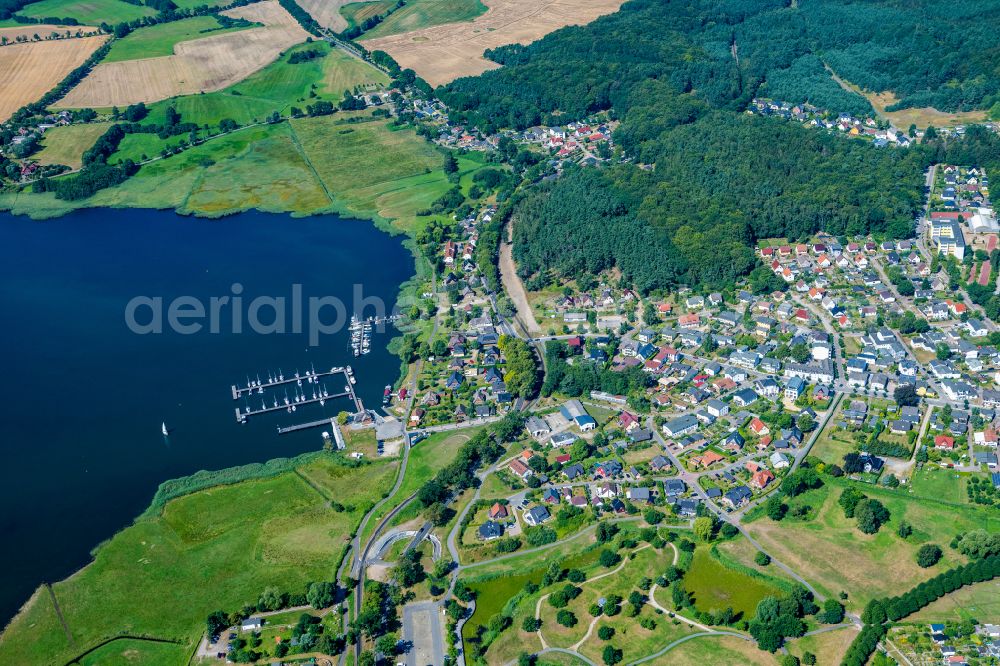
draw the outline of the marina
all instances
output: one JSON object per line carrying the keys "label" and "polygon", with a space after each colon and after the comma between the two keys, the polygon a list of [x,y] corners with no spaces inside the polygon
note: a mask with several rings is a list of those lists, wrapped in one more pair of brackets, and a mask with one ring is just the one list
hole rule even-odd
{"label": "marina", "polygon": [[275,374],[269,373],[266,380],[261,380],[259,373],[254,380],[247,376],[246,385],[241,387],[234,383],[231,387],[233,400],[255,394],[262,395],[266,389],[294,384],[299,387],[309,384],[319,384],[322,379],[331,377],[346,371],[349,380],[353,373],[350,367],[345,368],[337,366],[332,368],[327,372],[317,372],[314,367],[310,370],[300,374],[298,370],[287,378],[280,369]]}
{"label": "marina", "polygon": [[[357,414],[364,410],[363,403],[355,392],[356,379],[350,366],[343,367],[335,366],[327,372],[317,372],[314,367],[302,374],[297,371],[287,379],[280,369],[276,375],[269,373],[266,381],[262,381],[258,375],[256,380],[247,379],[247,384],[244,388],[235,384],[231,386],[233,400],[243,399],[244,407],[235,407],[235,417],[237,422],[246,423],[249,417],[281,411],[292,413],[301,407],[317,403],[321,406],[325,406],[327,400],[349,398],[353,404]],[[324,381],[340,375],[344,382],[344,391],[331,393]],[[290,432],[300,429],[328,423],[330,419],[277,429],[279,433]],[[256,399],[260,399],[260,408],[254,406]],[[278,395],[278,390],[283,390],[283,395]],[[293,393],[289,397],[289,387]]]}

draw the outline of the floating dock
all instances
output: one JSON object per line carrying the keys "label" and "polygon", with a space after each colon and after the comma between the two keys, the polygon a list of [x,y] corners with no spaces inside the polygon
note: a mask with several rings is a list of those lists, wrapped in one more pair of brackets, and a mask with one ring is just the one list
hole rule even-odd
{"label": "floating dock", "polygon": [[[363,403],[357,395],[354,388],[356,381],[351,366],[331,368],[330,372],[317,372],[313,370],[302,375],[298,373],[287,379],[281,374],[269,377],[267,381],[248,382],[246,388],[234,384],[231,388],[234,401],[244,397],[246,404],[245,408],[235,407],[236,422],[245,423],[250,416],[256,416],[284,410],[290,413],[296,411],[299,407],[317,403],[324,404],[328,400],[347,398],[351,400],[357,413],[364,411]],[[342,392],[329,393],[323,384],[323,380],[341,374],[345,387]],[[299,426],[291,426],[286,429],[279,428],[279,433],[287,432],[328,423],[329,418]],[[259,396],[262,404],[259,408],[252,407],[250,403],[253,398]],[[285,388],[285,396],[279,396],[269,389]],[[294,398],[289,398],[287,389],[289,384],[294,384]],[[312,390],[307,394],[308,384],[312,384]],[[299,386],[303,387],[300,394]]]}
{"label": "floating dock", "polygon": [[260,380],[258,375],[258,380],[247,380],[247,385],[242,387],[236,384],[231,385],[232,396],[234,400],[254,394],[262,395],[268,388],[286,387],[292,384],[299,386],[310,384],[316,385],[324,378],[330,377],[343,373],[350,377],[351,371],[350,366],[346,368],[340,367],[333,367],[327,372],[318,372],[311,370],[301,374],[297,372],[293,375],[286,378],[280,371],[276,376],[269,373],[267,380]]}

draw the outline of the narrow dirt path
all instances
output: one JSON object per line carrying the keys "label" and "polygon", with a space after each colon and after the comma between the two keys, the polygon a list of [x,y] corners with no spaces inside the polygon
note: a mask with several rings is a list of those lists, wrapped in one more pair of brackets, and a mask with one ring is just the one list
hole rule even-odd
{"label": "narrow dirt path", "polygon": [[512,255],[512,231],[513,219],[507,224],[507,238],[501,242],[499,257],[499,265],[503,286],[510,297],[517,311],[516,316],[530,337],[536,335],[542,331],[531,310],[526,291],[520,278],[516,272],[516,268]]}

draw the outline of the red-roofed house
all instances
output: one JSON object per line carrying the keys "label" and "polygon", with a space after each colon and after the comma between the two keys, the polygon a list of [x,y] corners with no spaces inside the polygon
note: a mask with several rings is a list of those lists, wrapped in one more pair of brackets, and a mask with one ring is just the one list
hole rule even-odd
{"label": "red-roofed house", "polygon": [[770,433],[770,428],[757,417],[754,417],[751,422],[749,428],[755,435],[760,436],[766,435]]}
{"label": "red-roofed house", "polygon": [[640,426],[640,420],[638,416],[628,411],[623,411],[619,416],[617,420],[620,427],[622,427],[627,433]]}
{"label": "red-roofed house", "polygon": [[953,450],[955,445],[954,438],[944,435],[937,435],[934,440],[934,445],[936,449],[949,450]]}
{"label": "red-roofed house", "polygon": [[750,485],[763,490],[769,483],[773,481],[775,477],[771,471],[766,469],[762,469],[753,474],[750,481]]}
{"label": "red-roofed house", "polygon": [[494,503],[489,511],[489,518],[494,520],[508,517],[508,510],[506,506],[499,503]]}

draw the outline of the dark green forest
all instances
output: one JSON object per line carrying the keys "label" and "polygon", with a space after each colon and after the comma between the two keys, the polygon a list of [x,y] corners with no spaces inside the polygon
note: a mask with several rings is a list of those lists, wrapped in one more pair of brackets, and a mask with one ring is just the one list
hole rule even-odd
{"label": "dark green forest", "polygon": [[797,9],[784,0],[631,0],[617,12],[585,26],[564,28],[528,46],[511,45],[487,53],[505,67],[443,86],[436,91],[452,110],[451,119],[488,129],[565,123],[604,110],[623,122],[614,136],[633,162],[598,170],[567,169],[560,178],[525,189],[512,205],[519,271],[539,284],[616,267],[642,292],[682,284],[725,284],[754,267],[753,244],[759,238],[782,236],[803,239],[820,230],[836,234],[867,234],[899,238],[909,236],[923,197],[924,171],[931,162],[964,150],[962,163],[981,163],[995,146],[995,137],[986,136],[974,147],[937,142],[907,150],[882,149],[792,123],[741,113],[754,96],[767,95],[795,102],[808,101],[836,112],[870,113],[867,100],[840,87],[824,68],[831,61],[841,74],[867,87],[896,90],[904,106],[911,97],[944,109],[965,109],[993,103],[1000,83],[1000,69],[982,54],[995,53],[998,45],[985,34],[994,0],[950,14],[943,2],[799,0]]}
{"label": "dark green forest", "polygon": [[623,111],[636,84],[651,79],[666,80],[679,92],[691,92],[719,108],[741,109],[752,96],[774,96],[794,102],[809,102],[833,111],[864,112],[871,110],[865,98],[842,89],[824,71],[824,62],[845,79],[876,92],[891,90],[900,98],[897,108],[932,106],[944,112],[988,108],[1000,102],[1000,40],[996,39],[996,16],[1000,15],[1000,0],[958,3],[948,0],[800,0],[793,9],[789,0],[631,0],[617,12],[585,26],[564,28],[532,44],[504,46],[487,52],[486,56],[506,67],[475,77],[462,78],[438,90],[443,100],[477,124],[524,128],[538,123],[557,124],[551,114],[557,111],[570,119],[612,107]]}

